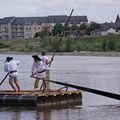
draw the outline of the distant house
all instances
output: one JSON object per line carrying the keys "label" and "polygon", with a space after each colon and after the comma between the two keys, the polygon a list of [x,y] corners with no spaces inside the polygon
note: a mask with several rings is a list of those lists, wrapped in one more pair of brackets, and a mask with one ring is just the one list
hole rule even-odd
{"label": "distant house", "polygon": [[110,34],[120,34],[120,20],[119,15],[117,15],[115,23],[111,22],[112,23],[106,23],[108,22],[101,24],[100,23],[101,27],[100,29],[96,29],[93,31],[91,31],[91,36],[102,36]]}
{"label": "distant house", "polygon": [[111,28],[106,31],[108,35],[109,34],[117,34],[116,29],[112,28]]}
{"label": "distant house", "polygon": [[[0,39],[6,39],[23,38],[33,38],[36,32],[39,32],[45,28],[46,28],[50,31],[52,30],[56,23],[58,23],[65,24],[67,21],[69,17],[70,16],[62,15],[56,15],[56,16],[40,17],[7,17],[0,19]],[[79,25],[83,23],[88,23],[88,21],[87,16],[71,16],[70,22],[69,20],[70,25],[74,24]]]}
{"label": "distant house", "polygon": [[104,30],[100,29],[96,29],[93,31],[91,31],[91,36],[95,37],[94,36],[100,37],[98,36],[103,36],[107,35],[107,32]]}
{"label": "distant house", "polygon": [[[110,34],[118,34],[117,30],[118,26],[120,26],[120,25],[116,25],[114,22],[114,24],[112,23],[107,24],[109,23],[107,23],[102,25],[101,24],[101,29],[97,29],[93,31],[91,31],[91,36],[104,36]],[[111,25],[112,25],[112,26],[111,27]]]}

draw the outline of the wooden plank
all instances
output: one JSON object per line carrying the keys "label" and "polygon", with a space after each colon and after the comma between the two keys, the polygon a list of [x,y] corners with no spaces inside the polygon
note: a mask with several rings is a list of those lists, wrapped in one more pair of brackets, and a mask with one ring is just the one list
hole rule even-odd
{"label": "wooden plank", "polygon": [[32,90],[23,90],[19,93],[17,93],[11,90],[0,90],[0,94],[12,94],[16,95],[21,94],[19,95],[23,94],[27,94],[41,96],[45,96],[52,95],[50,96],[54,95],[53,96],[57,95],[61,95],[68,94],[68,95],[74,93],[78,94],[82,92],[80,90],[68,91],[62,91],[52,90],[48,92],[43,92],[39,90],[35,92]]}

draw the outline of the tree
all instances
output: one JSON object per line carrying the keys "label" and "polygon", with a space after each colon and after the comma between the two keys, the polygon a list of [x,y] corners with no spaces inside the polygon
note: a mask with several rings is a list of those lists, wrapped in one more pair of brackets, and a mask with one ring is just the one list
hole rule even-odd
{"label": "tree", "polygon": [[52,31],[52,34],[55,35],[59,34],[60,35],[63,30],[63,27],[61,23],[56,23]]}
{"label": "tree", "polygon": [[40,37],[40,32],[36,32],[34,36],[35,38]]}
{"label": "tree", "polygon": [[80,25],[79,28],[81,30],[87,30],[87,25],[84,23]]}
{"label": "tree", "polygon": [[91,31],[95,30],[96,29],[100,29],[101,28],[100,24],[93,22],[91,22],[89,28],[87,28]]}
{"label": "tree", "polygon": [[78,30],[78,26],[75,24],[74,23],[71,27],[71,30]]}
{"label": "tree", "polygon": [[43,38],[44,36],[48,36],[47,37],[51,35],[51,34],[47,28],[45,28],[40,32],[35,33],[35,37],[39,37]]}
{"label": "tree", "polygon": [[101,25],[97,23],[93,22],[91,22],[90,25],[87,30],[87,35],[90,35],[92,30],[93,31],[96,29],[100,29],[101,27]]}

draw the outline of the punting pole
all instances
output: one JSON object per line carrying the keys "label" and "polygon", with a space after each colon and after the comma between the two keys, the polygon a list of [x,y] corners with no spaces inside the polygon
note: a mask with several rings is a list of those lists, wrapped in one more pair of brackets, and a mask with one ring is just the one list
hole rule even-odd
{"label": "punting pole", "polygon": [[[100,95],[111,98],[115,99],[120,100],[120,94],[117,94],[109,92],[98,90],[86,87],[78,86],[79,85],[70,84],[62,82],[50,80],[46,80],[46,81],[58,84],[66,86],[73,88],[79,89],[84,91],[96,94]],[[31,78],[35,78],[37,77],[33,77]]]}
{"label": "punting pole", "polygon": [[107,97],[109,97],[115,99],[120,100],[120,94],[117,94],[104,91],[94,89],[85,87],[79,86],[72,84],[64,83],[62,82],[49,80],[49,82],[52,82],[58,84],[67,86],[78,89],[83,90],[87,92],[88,92],[100,95]]}
{"label": "punting pole", "polygon": [[5,80],[9,74],[9,71],[0,83],[1,86],[2,84]]}
{"label": "punting pole", "polygon": [[[64,34],[64,32],[63,30],[60,36],[60,38],[56,45],[56,49],[57,48],[60,42],[61,41]],[[74,10],[73,8],[68,19],[66,23],[65,24],[65,28],[66,28],[69,22],[71,17]],[[55,48],[53,55],[52,54],[52,58],[53,60],[56,52],[56,50]],[[50,67],[52,62],[49,64],[49,68]]]}

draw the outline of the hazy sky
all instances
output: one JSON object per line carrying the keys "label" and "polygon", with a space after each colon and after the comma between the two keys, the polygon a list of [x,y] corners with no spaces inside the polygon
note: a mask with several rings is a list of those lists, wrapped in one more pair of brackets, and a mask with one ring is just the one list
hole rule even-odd
{"label": "hazy sky", "polygon": [[85,15],[87,16],[89,21],[104,22],[114,22],[116,18],[117,14],[120,14],[120,0],[0,0],[0,18],[11,16],[21,17],[25,17],[32,16],[32,17],[36,16],[40,16],[57,15],[69,15],[72,9],[74,9],[73,15],[78,15],[80,16]]}

